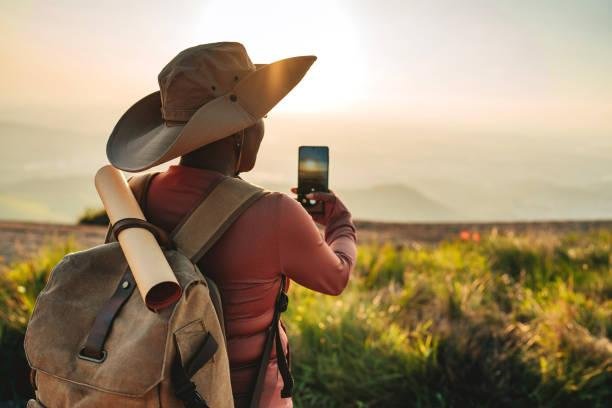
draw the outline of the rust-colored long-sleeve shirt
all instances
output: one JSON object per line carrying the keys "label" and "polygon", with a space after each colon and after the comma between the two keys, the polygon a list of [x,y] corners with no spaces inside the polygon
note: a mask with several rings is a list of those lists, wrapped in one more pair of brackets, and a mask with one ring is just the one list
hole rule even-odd
{"label": "rust-colored long-sleeve shirt", "polygon": [[[232,386],[236,407],[247,406],[265,341],[266,331],[272,320],[275,300],[279,290],[281,274],[310,289],[335,296],[345,288],[354,264],[356,252],[355,231],[350,214],[338,199],[334,204],[323,237],[310,216],[296,200],[282,193],[271,193],[258,200],[242,214],[198,263],[201,270],[216,282],[221,293],[228,345]],[[202,200],[212,183],[225,176],[217,172],[174,164],[152,179],[148,194],[145,215],[148,220],[170,233],[184,216]],[[292,407],[291,398],[281,399],[280,394],[283,384],[282,378],[278,372],[275,349],[273,347],[267,371],[265,384],[260,404],[266,407]],[[287,337],[281,326],[281,337],[285,353],[288,353]]]}

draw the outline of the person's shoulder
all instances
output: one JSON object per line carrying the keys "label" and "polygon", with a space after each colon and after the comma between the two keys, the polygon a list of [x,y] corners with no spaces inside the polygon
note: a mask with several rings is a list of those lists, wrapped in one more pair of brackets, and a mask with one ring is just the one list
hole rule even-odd
{"label": "person's shoulder", "polygon": [[274,204],[279,205],[280,203],[284,203],[285,201],[289,201],[292,199],[286,194],[281,192],[275,191],[264,190],[264,194],[260,199],[259,201],[268,203],[269,204]]}
{"label": "person's shoulder", "polygon": [[287,194],[282,192],[274,191],[266,191],[266,194],[258,200],[264,205],[268,206],[274,206],[277,211],[281,211],[285,213],[292,213],[305,211],[298,201]]}

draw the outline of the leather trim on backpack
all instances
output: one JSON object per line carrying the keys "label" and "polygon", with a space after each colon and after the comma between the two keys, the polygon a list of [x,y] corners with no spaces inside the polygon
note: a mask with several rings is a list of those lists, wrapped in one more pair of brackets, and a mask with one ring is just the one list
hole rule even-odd
{"label": "leather trim on backpack", "polygon": [[87,339],[83,348],[78,355],[79,358],[98,363],[102,363],[106,358],[106,352],[104,349],[104,345],[109,334],[113,321],[119,312],[121,308],[129,298],[136,287],[136,283],[130,270],[128,269],[122,278],[113,296],[109,299],[98,313],[93,325],[89,332]]}
{"label": "leather trim on backpack", "polygon": [[171,240],[166,232],[161,228],[147,221],[137,218],[123,218],[114,223],[111,227],[112,234],[115,240],[118,240],[118,236],[121,231],[128,228],[142,228],[147,230],[152,233],[161,247],[168,249],[175,249],[175,245]]}

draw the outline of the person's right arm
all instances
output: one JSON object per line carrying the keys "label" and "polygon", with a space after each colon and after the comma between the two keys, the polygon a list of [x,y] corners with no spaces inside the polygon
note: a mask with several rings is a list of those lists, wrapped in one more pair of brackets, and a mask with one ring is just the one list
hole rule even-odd
{"label": "person's right arm", "polygon": [[316,217],[317,222],[325,225],[325,237],[322,237],[311,216],[297,201],[286,195],[280,195],[279,200],[278,236],[279,240],[279,258],[282,272],[291,279],[303,286],[321,293],[336,295],[340,294],[346,286],[355,262],[356,252],[356,243],[355,228],[352,222],[350,213],[338,198],[331,193],[314,193],[319,195],[314,198],[325,200],[325,214]]}

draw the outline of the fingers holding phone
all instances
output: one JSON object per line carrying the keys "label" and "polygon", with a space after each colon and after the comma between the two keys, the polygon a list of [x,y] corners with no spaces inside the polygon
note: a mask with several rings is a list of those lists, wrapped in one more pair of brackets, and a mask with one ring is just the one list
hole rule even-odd
{"label": "fingers holding phone", "polygon": [[336,217],[342,216],[344,212],[348,212],[335,193],[328,188],[329,170],[329,148],[326,146],[300,146],[298,157],[298,186],[291,189],[292,193],[297,194],[297,200],[312,217],[315,222],[327,226]]}
{"label": "fingers holding phone", "polygon": [[[303,195],[308,201],[314,201],[314,203],[304,207],[310,214],[315,222],[323,225],[327,225],[333,213],[335,206],[335,204],[338,199],[334,192],[330,190],[326,192],[314,192]],[[299,189],[295,187],[292,187],[291,192],[299,195]],[[300,201],[299,197],[297,200]]]}

